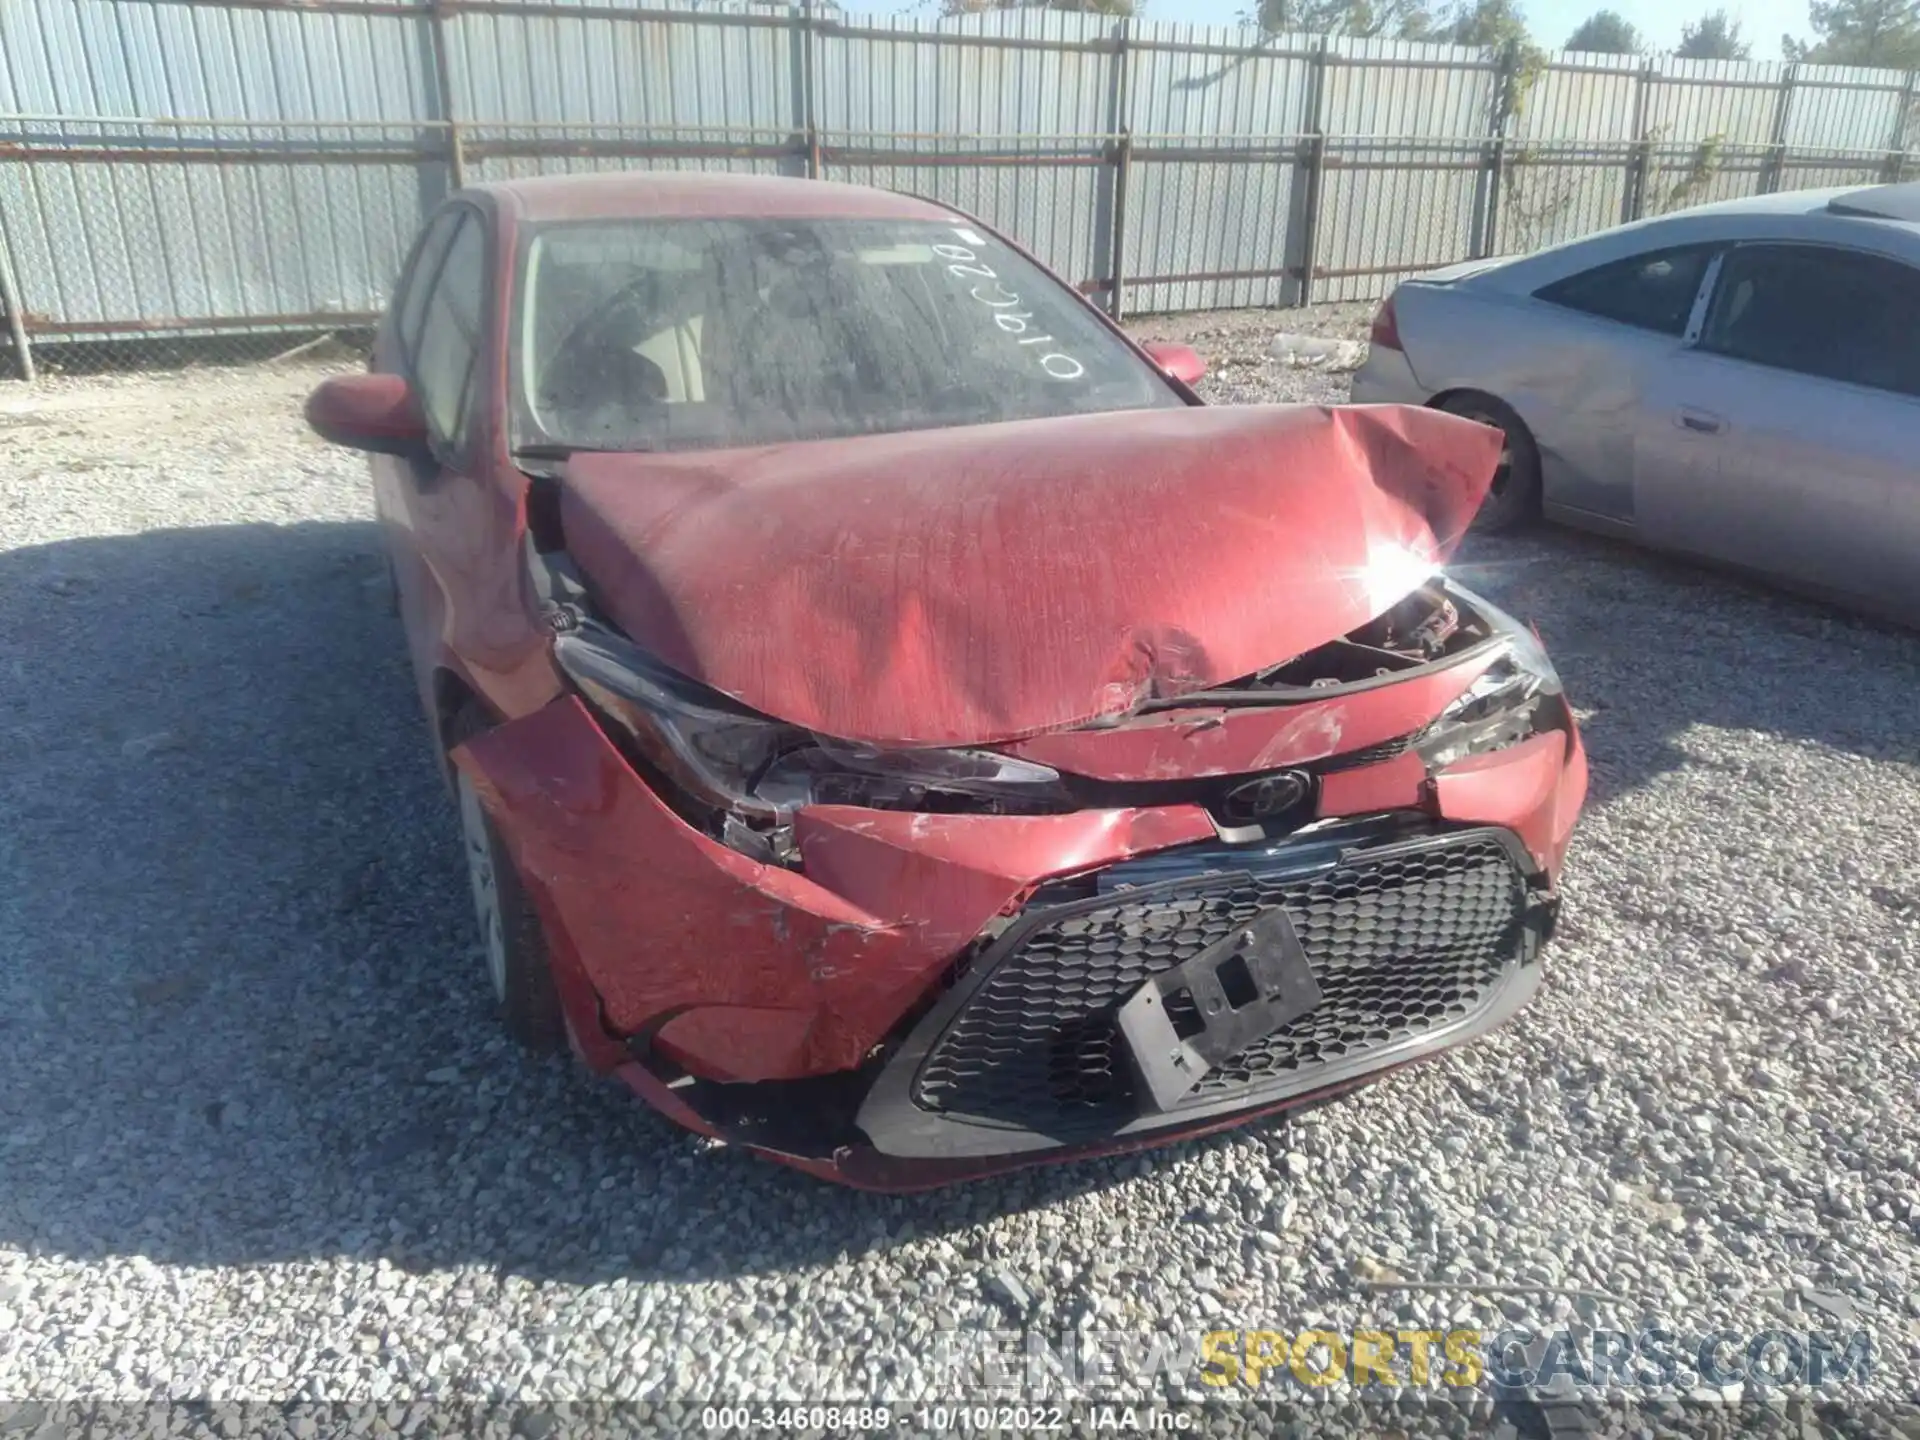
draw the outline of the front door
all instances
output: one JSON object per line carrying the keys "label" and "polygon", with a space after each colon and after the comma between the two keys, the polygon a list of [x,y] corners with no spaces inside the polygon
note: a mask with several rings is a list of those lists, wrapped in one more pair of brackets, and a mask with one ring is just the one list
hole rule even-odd
{"label": "front door", "polygon": [[1825,246],[1758,244],[1733,248],[1723,262],[1697,343],[1676,351],[1650,373],[1636,450],[1635,507],[1639,529],[1646,540],[1889,610],[1920,606],[1920,272],[1888,257]]}
{"label": "front door", "polygon": [[395,560],[396,581],[418,672],[424,678],[457,654],[466,680],[504,714],[518,711],[515,677],[524,662],[530,632],[517,582],[518,500],[496,481],[492,464],[488,398],[494,363],[488,343],[494,272],[487,216],[471,204],[455,200],[433,220],[403,283],[395,313],[374,357],[375,368],[405,374],[427,424],[431,453],[416,460],[378,459],[375,466],[376,499]]}
{"label": "front door", "polygon": [[1636,438],[1649,378],[1681,344],[1718,245],[1702,243],[1637,253],[1575,274],[1540,289],[1536,297],[1555,309],[1538,311],[1553,327],[1536,348],[1525,390],[1544,399],[1534,416],[1523,403],[1542,453],[1548,505],[1629,526],[1635,521],[1633,477],[1643,458],[1637,454]]}

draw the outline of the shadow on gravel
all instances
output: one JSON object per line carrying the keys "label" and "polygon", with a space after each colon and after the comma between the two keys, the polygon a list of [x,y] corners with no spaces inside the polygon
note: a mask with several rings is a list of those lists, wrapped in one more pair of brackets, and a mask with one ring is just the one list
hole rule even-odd
{"label": "shadow on gravel", "polygon": [[[0,1175],[0,1245],[82,1258],[132,1256],[185,1265],[238,1265],[358,1256],[410,1268],[457,1265],[536,1279],[695,1278],[819,1265],[930,1233],[950,1236],[960,1262],[992,1263],[974,1221],[1115,1185],[1225,1140],[1115,1162],[1069,1165],[920,1197],[882,1198],[838,1190],[694,1140],[567,1062],[530,1063],[499,1038],[486,1006],[448,801],[432,766],[370,524],[166,530],[14,551],[1,557],[0,740]],[[1570,536],[1476,544],[1468,568],[1503,602],[1538,619],[1580,704],[1591,707],[1597,795],[1615,794],[1681,762],[1673,740],[1693,724],[1758,727],[1865,754],[1910,747],[1915,641]]]}
{"label": "shadow on gravel", "polygon": [[[1540,528],[1517,536],[1471,538],[1451,569],[1465,582],[1538,627],[1579,712],[1592,766],[1591,803],[1604,801],[1696,760],[1684,750],[1684,734],[1694,726],[1762,732],[1868,758],[1920,763],[1920,731],[1913,722],[1913,675],[1920,666],[1920,635],[1594,536],[1557,528]],[[1744,770],[1724,775],[1727,788],[1770,785],[1776,777]]]}
{"label": "shadow on gravel", "polygon": [[692,1138],[569,1061],[530,1061],[496,1034],[472,928],[452,808],[432,764],[398,625],[387,612],[377,534],[370,523],[175,529],[0,553],[0,661],[0,1081],[0,1245],[78,1257],[133,1256],[186,1265],[240,1265],[356,1254],[409,1267],[466,1265],[534,1278],[700,1277],[819,1263],[1111,1184],[1160,1160],[1074,1167],[929,1197],[894,1199],[845,1192]]}

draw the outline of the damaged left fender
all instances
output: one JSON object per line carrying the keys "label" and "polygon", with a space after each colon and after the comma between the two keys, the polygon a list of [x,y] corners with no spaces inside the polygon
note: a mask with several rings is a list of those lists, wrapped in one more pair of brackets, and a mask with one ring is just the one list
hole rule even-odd
{"label": "damaged left fender", "polygon": [[762,864],[701,835],[654,795],[575,698],[567,697],[471,740],[453,753],[490,811],[545,923],[577,1047],[590,1062],[607,1069],[627,1057],[610,1036],[634,1036],[709,1079],[754,1080],[794,1078],[858,1066],[945,968],[998,914],[1011,913],[1039,881],[1215,834],[1205,809],[1184,805],[1035,816],[927,815],[820,805],[798,812],[795,830],[807,874]]}

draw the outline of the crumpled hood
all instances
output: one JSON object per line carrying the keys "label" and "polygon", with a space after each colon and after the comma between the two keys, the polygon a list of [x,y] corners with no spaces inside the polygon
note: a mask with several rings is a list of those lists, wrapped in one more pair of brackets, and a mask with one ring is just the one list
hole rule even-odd
{"label": "crumpled hood", "polygon": [[1214,686],[1287,659],[1354,629],[1409,592],[1451,553],[1485,494],[1503,442],[1492,428],[1413,406],[1221,406],[1113,413],[723,451],[576,455],[562,476],[561,519],[567,545],[613,622],[667,665],[760,711],[820,732],[879,745],[991,744],[1129,711],[1143,699]]}

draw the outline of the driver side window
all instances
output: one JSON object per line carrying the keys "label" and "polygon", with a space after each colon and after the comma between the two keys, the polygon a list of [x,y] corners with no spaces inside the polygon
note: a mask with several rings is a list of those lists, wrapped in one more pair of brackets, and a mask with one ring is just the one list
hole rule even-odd
{"label": "driver side window", "polygon": [[410,358],[416,350],[427,301],[454,232],[462,222],[465,212],[463,208],[446,209],[434,217],[416,248],[415,255],[400,289],[393,329],[402,356]]}
{"label": "driver side window", "polygon": [[465,209],[438,273],[424,299],[416,341],[408,347],[408,375],[435,441],[454,454],[464,449],[477,381],[487,276],[483,223],[475,212]]}
{"label": "driver side window", "polygon": [[1920,358],[1913,339],[1920,326],[1920,272],[1890,257],[1826,246],[1781,243],[1743,245],[1731,251],[1721,273],[1701,341],[1702,350],[1772,368],[1908,395],[1920,395]]}
{"label": "driver side window", "polygon": [[674,237],[595,225],[561,229],[537,236],[530,249],[521,320],[523,339],[531,358],[527,400],[541,424],[604,443],[630,433],[637,409],[700,404],[713,400],[706,267],[699,251]]}

